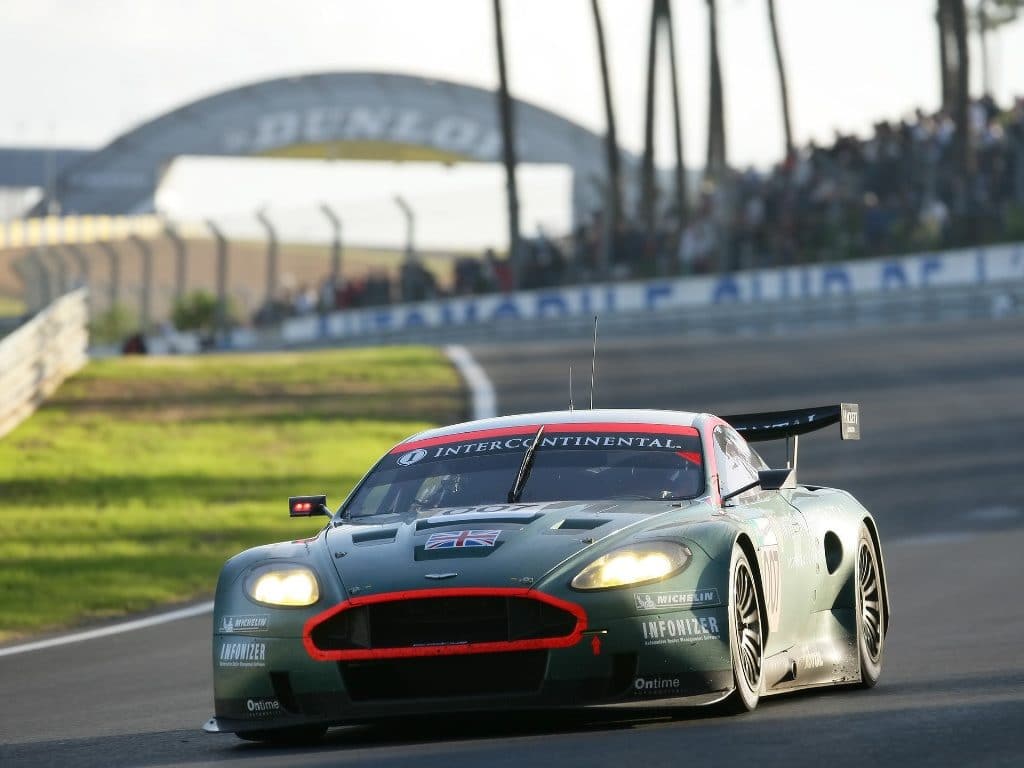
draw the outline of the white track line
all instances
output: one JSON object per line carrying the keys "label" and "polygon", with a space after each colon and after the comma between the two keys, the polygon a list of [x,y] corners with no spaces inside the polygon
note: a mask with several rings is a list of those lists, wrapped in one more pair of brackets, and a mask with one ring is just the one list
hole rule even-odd
{"label": "white track line", "polygon": [[443,348],[446,355],[459,372],[471,392],[472,419],[478,419],[491,418],[497,415],[496,397],[494,388],[488,376],[469,351],[463,345],[449,345]]}
{"label": "white track line", "polygon": [[[210,601],[193,606],[100,628],[55,637],[0,649],[0,657],[35,651],[141,629],[169,622],[201,615],[211,612],[214,604]],[[473,419],[479,419],[497,416],[495,391],[489,378],[468,350],[462,345],[449,345],[444,348],[445,354],[457,369],[470,391]]]}
{"label": "white track line", "polygon": [[210,613],[214,605],[213,600],[189,607],[91,630],[78,632],[0,649],[0,657],[50,648],[146,628],[165,623]]}

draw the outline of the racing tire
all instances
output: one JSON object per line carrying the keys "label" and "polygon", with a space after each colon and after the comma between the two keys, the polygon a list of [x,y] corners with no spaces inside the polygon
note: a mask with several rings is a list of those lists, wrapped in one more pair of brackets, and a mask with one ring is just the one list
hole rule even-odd
{"label": "racing tire", "polygon": [[318,743],[327,731],[327,726],[310,725],[312,726],[293,726],[281,728],[241,732],[235,734],[239,739],[281,745],[305,745]]}
{"label": "racing tire", "polygon": [[862,524],[858,538],[855,571],[856,584],[857,640],[861,678],[859,688],[873,688],[882,674],[886,627],[882,591],[882,575],[874,542],[866,526]]}
{"label": "racing tire", "polygon": [[759,700],[763,674],[764,644],[764,629],[762,619],[760,589],[748,558],[738,543],[733,550],[730,575],[729,626],[729,638],[733,672],[734,691],[723,703],[724,711],[731,714],[740,714],[755,709]]}

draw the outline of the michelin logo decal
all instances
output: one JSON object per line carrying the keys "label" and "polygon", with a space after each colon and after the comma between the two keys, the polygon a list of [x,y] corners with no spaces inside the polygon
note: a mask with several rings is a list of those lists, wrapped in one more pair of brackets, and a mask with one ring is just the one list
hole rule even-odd
{"label": "michelin logo decal", "polygon": [[258,614],[256,615],[228,615],[222,616],[218,631],[222,633],[235,633],[264,632],[268,630],[269,624],[269,615],[265,614]]}
{"label": "michelin logo decal", "polygon": [[704,590],[649,593],[634,593],[635,606],[637,611],[671,610],[713,605],[719,605],[719,600],[717,588],[702,589]]}

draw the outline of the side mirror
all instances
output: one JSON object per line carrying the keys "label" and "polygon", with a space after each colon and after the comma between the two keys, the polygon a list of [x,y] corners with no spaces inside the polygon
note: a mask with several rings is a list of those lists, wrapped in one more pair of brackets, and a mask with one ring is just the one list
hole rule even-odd
{"label": "side mirror", "polygon": [[778,469],[759,470],[758,479],[722,497],[722,504],[743,493],[759,486],[763,490],[779,490],[796,488],[796,474],[794,469],[790,468]]}
{"label": "side mirror", "polygon": [[320,515],[325,515],[330,516],[331,513],[327,507],[327,497],[324,493],[323,495],[301,496],[297,496],[289,497],[289,511],[290,517],[308,517]]}
{"label": "side mirror", "polygon": [[783,469],[774,469],[762,470],[758,472],[759,483],[762,490],[774,490],[791,489],[796,488],[796,474],[794,469],[788,468]]}

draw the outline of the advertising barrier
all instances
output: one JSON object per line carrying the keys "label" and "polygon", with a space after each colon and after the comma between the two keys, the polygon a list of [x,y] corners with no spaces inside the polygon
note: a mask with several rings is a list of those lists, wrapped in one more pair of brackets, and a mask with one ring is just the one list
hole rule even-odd
{"label": "advertising barrier", "polygon": [[1024,243],[808,266],[753,270],[729,274],[568,287],[504,294],[493,294],[384,307],[334,312],[326,315],[289,319],[281,329],[285,343],[304,343],[320,339],[348,339],[463,326],[511,323],[515,321],[666,312],[726,305],[742,306],[924,291],[934,289],[1021,281],[1024,277]]}

